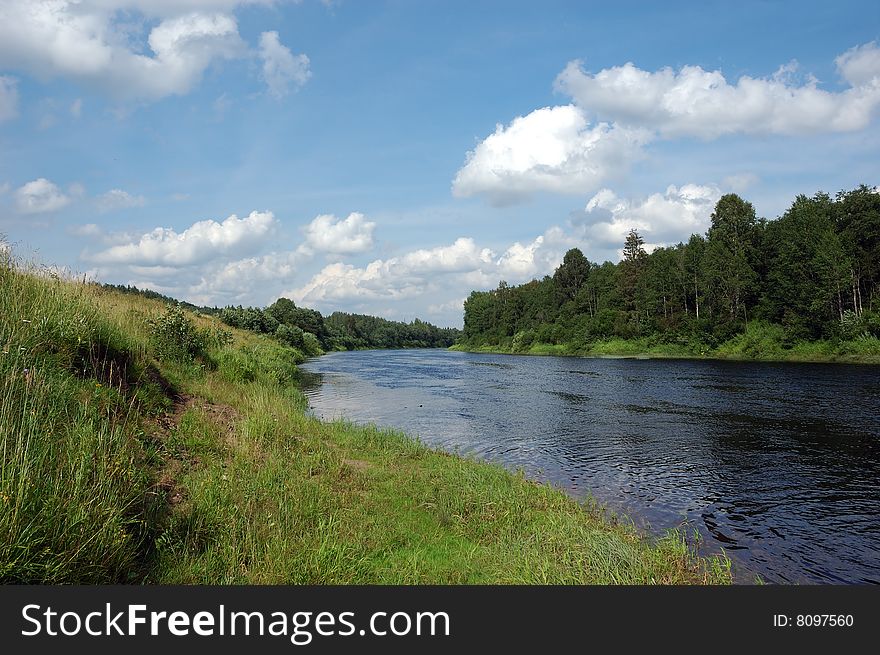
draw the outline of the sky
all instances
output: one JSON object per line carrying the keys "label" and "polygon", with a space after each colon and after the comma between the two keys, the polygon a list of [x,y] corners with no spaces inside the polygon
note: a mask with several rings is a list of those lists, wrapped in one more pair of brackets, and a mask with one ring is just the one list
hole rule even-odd
{"label": "sky", "polygon": [[781,216],[797,195],[880,185],[880,2],[535,2],[316,0],[0,0],[0,233],[19,258],[103,282],[131,284],[199,304],[265,306],[282,296],[325,313],[340,310],[461,327],[463,302],[469,293],[550,275],[569,248],[579,247],[591,261],[617,261],[628,230],[637,228],[649,248],[677,243],[706,230],[714,204],[723,193],[737,192],[768,220]]}

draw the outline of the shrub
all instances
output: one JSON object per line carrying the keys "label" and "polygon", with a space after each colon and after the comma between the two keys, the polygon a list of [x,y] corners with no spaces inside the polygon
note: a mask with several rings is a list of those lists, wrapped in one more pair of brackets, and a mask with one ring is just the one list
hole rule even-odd
{"label": "shrub", "polygon": [[306,356],[317,356],[323,353],[319,340],[315,335],[310,332],[303,332],[303,351]]}
{"label": "shrub", "polygon": [[302,351],[305,347],[304,342],[304,333],[302,329],[296,326],[284,324],[280,324],[275,331],[275,338],[282,343],[298,349]]}
{"label": "shrub", "polygon": [[532,344],[534,342],[535,336],[534,332],[530,330],[520,331],[514,335],[512,343],[512,349],[515,351],[523,351],[528,349]]}
{"label": "shrub", "polygon": [[170,305],[164,314],[147,320],[150,330],[150,335],[156,356],[160,359],[167,359],[179,361],[191,361],[194,357],[203,356],[207,345],[206,332],[198,330],[188,317],[180,305]]}
{"label": "shrub", "polygon": [[203,344],[205,348],[217,349],[221,349],[233,343],[234,339],[232,332],[220,327],[205,328],[201,333]]}

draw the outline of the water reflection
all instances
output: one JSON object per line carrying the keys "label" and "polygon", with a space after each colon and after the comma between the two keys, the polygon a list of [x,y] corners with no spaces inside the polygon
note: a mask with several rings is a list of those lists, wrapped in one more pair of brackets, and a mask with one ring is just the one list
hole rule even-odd
{"label": "water reflection", "polygon": [[561,487],[579,498],[590,492],[613,509],[627,513],[644,526],[657,531],[686,522],[699,530],[709,548],[725,548],[734,560],[738,580],[751,581],[756,573],[775,582],[880,582],[880,367],[651,360],[515,357],[428,350],[337,352],[306,363],[303,384],[315,414],[398,427],[437,447],[496,461]]}

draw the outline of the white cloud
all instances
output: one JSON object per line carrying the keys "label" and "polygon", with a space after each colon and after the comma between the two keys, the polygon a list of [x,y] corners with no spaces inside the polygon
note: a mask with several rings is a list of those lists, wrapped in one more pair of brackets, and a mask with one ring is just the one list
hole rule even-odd
{"label": "white cloud", "polygon": [[427,308],[427,313],[430,315],[442,315],[452,313],[462,313],[465,298],[454,298],[454,299],[441,303],[429,304]]}
{"label": "white cloud", "polygon": [[530,244],[524,245],[519,242],[512,244],[501,256],[497,261],[497,270],[500,277],[510,282],[520,282],[551,273],[561,261],[565,251],[574,246],[578,245],[574,239],[557,226],[553,226],[542,235],[535,238]]}
{"label": "white cloud", "polygon": [[253,305],[261,303],[255,296],[257,289],[292,277],[296,271],[296,266],[299,262],[300,253],[290,252],[273,252],[261,256],[241,259],[215,266],[210,266],[199,274],[198,279],[187,287],[185,293],[191,301],[209,305],[232,303]]}
{"label": "white cloud", "polygon": [[250,254],[266,244],[277,226],[277,221],[272,212],[253,212],[241,220],[234,214],[221,222],[210,220],[199,221],[180,233],[170,228],[158,227],[134,241],[112,247],[85,257],[94,263],[107,265],[138,265],[150,267],[184,267],[199,264],[218,257],[239,257]]}
{"label": "white cloud", "polygon": [[[28,0],[9,0],[0,4],[0,66],[24,71],[42,78],[62,76],[97,85],[120,98],[153,100],[174,94],[185,94],[196,84],[213,61],[246,56],[248,48],[239,35],[236,20],[229,12],[240,3],[211,1],[186,3],[95,0],[47,0],[39,3]],[[145,23],[127,10],[141,11],[147,17],[158,19],[144,40],[141,32]]]}
{"label": "white cloud", "polygon": [[459,238],[449,246],[442,246],[430,249],[420,249],[406,254],[398,260],[391,260],[400,263],[401,272],[408,274],[414,273],[427,274],[440,273],[463,272],[475,269],[492,262],[494,254],[489,248],[479,248],[472,238]]}
{"label": "white cloud", "polygon": [[311,75],[309,68],[309,58],[303,54],[293,55],[288,48],[280,43],[278,32],[274,31],[261,33],[259,49],[259,55],[263,61],[262,74],[271,95],[277,98],[281,98],[288,93],[291,86],[298,88],[304,85]]}
{"label": "white cloud", "polygon": [[581,239],[598,250],[621,249],[629,229],[636,228],[646,241],[648,251],[653,247],[672,244],[687,239],[694,233],[703,233],[708,228],[710,215],[723,192],[715,185],[686,184],[680,187],[671,184],[664,193],[655,193],[643,199],[621,199],[610,189],[603,189],[594,195],[586,205],[583,217],[579,223]]}
{"label": "white cloud", "polygon": [[123,190],[119,189],[113,189],[97,197],[96,202],[99,211],[104,212],[133,207],[142,207],[146,203],[144,196],[134,196]]}
{"label": "white cloud", "polygon": [[17,80],[9,76],[0,76],[0,122],[15,118],[18,114],[18,99]]}
{"label": "white cloud", "polygon": [[863,86],[875,83],[880,75],[880,49],[874,41],[852,48],[835,59],[835,63],[841,76],[853,87]]}
{"label": "white cloud", "polygon": [[68,229],[68,233],[74,236],[90,238],[99,238],[104,236],[104,232],[101,227],[94,223],[89,223],[81,225],[75,226]]}
{"label": "white cloud", "polygon": [[301,303],[323,304],[329,301],[355,299],[397,298],[421,294],[422,288],[419,284],[420,280],[413,282],[394,272],[395,261],[376,260],[363,268],[358,268],[350,264],[338,262],[327,265],[302,287],[282,294],[293,298]]}
{"label": "white cloud", "polygon": [[208,305],[241,304],[257,305],[267,301],[272,293],[290,281],[295,272],[295,265],[309,257],[297,251],[276,251],[258,254],[272,243],[279,223],[271,212],[254,212],[241,219],[233,215],[222,221],[209,220],[197,222],[180,232],[167,228],[158,228],[146,233],[105,232],[101,226],[92,223],[69,229],[70,234],[89,239],[93,247],[81,253],[81,259],[92,264],[91,276],[103,281],[115,281],[155,290],[180,299]]}
{"label": "white cloud", "polygon": [[734,83],[729,83],[720,71],[707,71],[699,66],[684,66],[677,71],[667,67],[654,72],[642,70],[631,63],[602,70],[595,74],[584,71],[580,61],[571,61],[556,79],[557,89],[569,95],[592,119],[613,121],[619,125],[649,127],[665,137],[695,136],[708,139],[731,133],[765,134],[804,134],[861,130],[867,126],[880,103],[880,51],[871,43],[850,50],[836,59],[838,68],[851,87],[840,92],[831,92],[818,88],[818,81],[811,76],[800,82],[795,79],[796,62],[780,67],[773,76],[761,78],[742,76]]}
{"label": "white cloud", "polygon": [[[56,185],[45,178],[38,178],[16,189],[14,193],[16,206],[19,212],[26,214],[31,214],[55,211],[67,206],[71,201],[71,197],[67,195]],[[75,193],[79,187],[73,189]]]}
{"label": "white cloud", "polygon": [[461,198],[484,193],[493,204],[502,205],[520,201],[534,192],[587,193],[626,173],[633,163],[643,156],[644,147],[660,138],[698,137],[709,140],[727,134],[812,134],[864,130],[880,108],[880,48],[873,42],[847,50],[835,60],[840,74],[850,87],[840,91],[826,91],[812,75],[798,78],[796,61],[782,66],[770,77],[743,76],[730,83],[720,71],[707,71],[698,66],[684,66],[677,71],[667,67],[651,73],[630,63],[590,73],[584,70],[580,61],[571,61],[557,77],[554,87],[574,100],[572,104],[542,108],[514,119],[508,126],[500,125],[467,154],[465,164],[457,173],[452,184],[452,194]]}
{"label": "white cloud", "polygon": [[496,204],[505,204],[516,201],[536,191],[548,191],[568,193],[583,193],[596,188],[610,178],[622,174],[639,155],[641,146],[648,141],[648,133],[638,129],[623,129],[603,123],[591,126],[584,112],[574,105],[541,108],[513,120],[509,126],[498,125],[495,132],[468,153],[465,165],[458,171],[452,186],[454,195],[462,198],[484,192]]}
{"label": "white cloud", "polygon": [[82,112],[82,108],[83,102],[81,98],[77,98],[70,105],[69,109],[71,116],[77,119],[81,117]]}
{"label": "white cloud", "polygon": [[207,11],[229,12],[240,6],[253,5],[268,5],[277,4],[278,0],[84,0],[83,3],[96,8],[113,11],[120,10],[136,10],[149,17],[165,17],[183,14],[198,10]]}
{"label": "white cloud", "polygon": [[354,212],[344,219],[339,219],[333,215],[319,215],[303,229],[306,239],[305,247],[315,251],[333,254],[351,254],[369,251],[373,246],[373,233],[376,223],[365,220],[363,213]]}
{"label": "white cloud", "polygon": [[[471,289],[493,286],[503,277],[512,283],[525,281],[533,276],[552,272],[564,253],[560,245],[568,242],[559,228],[552,228],[526,247],[516,242],[499,257],[491,249],[478,246],[472,238],[462,237],[450,245],[412,251],[397,257],[376,260],[362,267],[340,262],[327,265],[305,284],[283,294],[309,306],[317,306],[327,309],[337,309],[342,305],[361,303],[367,300],[403,300],[424,297],[439,299],[450,294],[467,294]],[[435,302],[435,309],[438,313],[443,302]]]}
{"label": "white cloud", "polygon": [[759,182],[760,178],[756,174],[749,172],[743,172],[726,176],[722,182],[723,188],[732,190],[737,193],[741,193]]}

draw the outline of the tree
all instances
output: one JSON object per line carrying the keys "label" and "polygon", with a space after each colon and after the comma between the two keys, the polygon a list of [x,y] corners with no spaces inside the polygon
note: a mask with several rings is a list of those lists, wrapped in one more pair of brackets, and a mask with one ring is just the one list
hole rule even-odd
{"label": "tree", "polygon": [[866,306],[873,311],[875,298],[880,297],[880,194],[877,190],[861,185],[853,191],[837,193],[836,223],[841,242],[849,257],[850,265],[850,287],[853,309],[860,316]]}
{"label": "tree", "polygon": [[747,321],[747,303],[757,290],[758,277],[753,265],[755,258],[754,243],[757,221],[753,206],[735,194],[726,194],[720,198],[711,216],[711,226],[707,234],[707,246],[704,263],[707,280],[714,293],[718,310],[726,308],[730,318],[735,319],[741,315]]}
{"label": "tree", "polygon": [[645,273],[647,265],[647,254],[643,247],[644,241],[635,229],[631,229],[626,238],[623,250],[623,259],[618,267],[621,292],[625,305],[625,310],[630,314],[629,321],[637,334],[640,333],[646,297]]}
{"label": "tree", "polygon": [[273,304],[266,308],[265,313],[271,316],[280,324],[294,325],[297,307],[293,301],[287,298],[279,297]]}
{"label": "tree", "polygon": [[658,316],[662,313],[664,320],[670,319],[675,312],[675,305],[674,301],[677,295],[677,280],[676,276],[677,254],[675,249],[669,248],[656,248],[648,258],[646,271],[647,281],[647,295],[648,305],[654,314]]}
{"label": "tree", "polygon": [[706,290],[703,261],[706,248],[706,240],[701,235],[693,234],[688,242],[684,255],[684,267],[688,280],[688,284],[693,290],[693,301],[695,309],[695,316],[698,320],[700,316],[701,299],[706,295]]}
{"label": "tree", "polygon": [[575,299],[581,289],[586,284],[592,267],[589,261],[578,248],[573,248],[566,252],[562,263],[556,270],[553,276],[553,280],[560,299],[560,305]]}
{"label": "tree", "polygon": [[847,286],[850,264],[834,228],[832,203],[828,195],[819,193],[811,199],[800,194],[784,216],[769,225],[769,235],[772,240],[773,260],[768,279],[767,293],[773,320],[783,324],[792,338],[816,338],[822,336],[830,321],[841,318],[844,309],[842,289]]}

